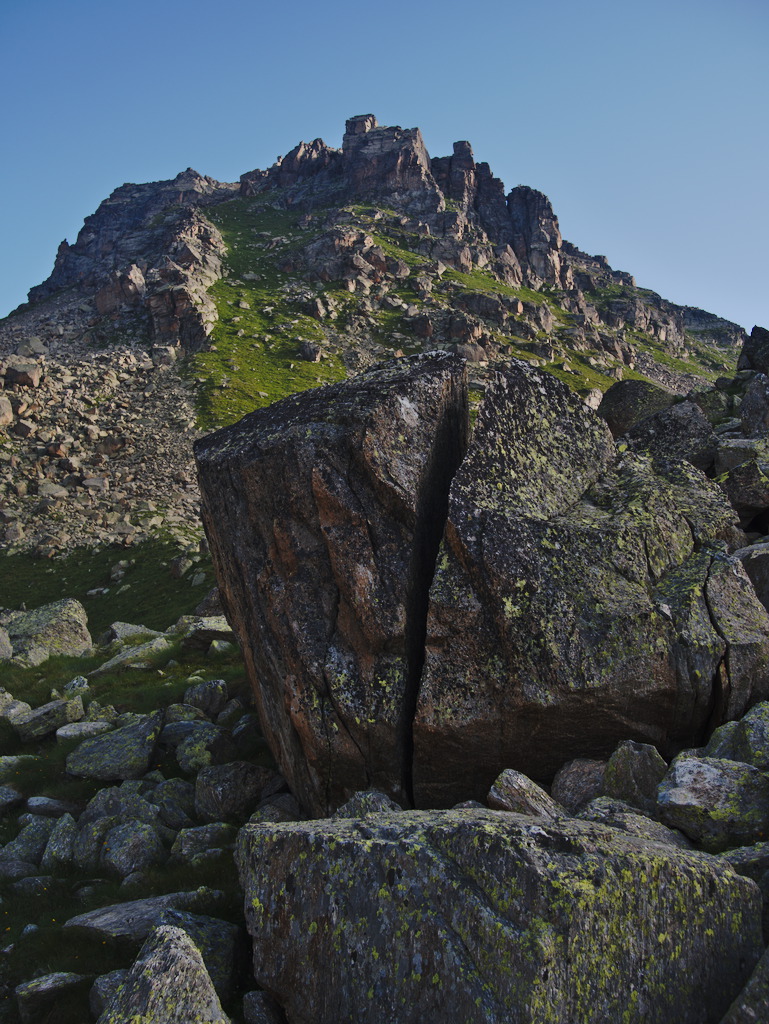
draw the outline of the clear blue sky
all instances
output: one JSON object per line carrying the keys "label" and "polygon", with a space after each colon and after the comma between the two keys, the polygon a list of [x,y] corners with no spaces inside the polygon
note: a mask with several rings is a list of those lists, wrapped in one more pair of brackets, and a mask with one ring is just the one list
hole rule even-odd
{"label": "clear blue sky", "polygon": [[509,188],[522,182],[550,196],[565,237],[675,301],[700,306],[751,328],[755,322],[769,327],[767,236],[769,225],[769,4],[764,0],[649,0],[641,4],[612,0],[498,0],[362,3],[345,0],[274,2],[259,0],[134,0],[129,5],[92,0],[2,0],[0,7],[0,72],[3,155],[0,167],[3,243],[0,258],[0,316],[25,299],[27,289],[49,275],[60,239],[73,241],[84,219],[119,184],[172,177],[188,165],[222,180],[236,180],[244,171],[269,165],[299,141],[318,137],[339,146],[346,117],[371,111],[383,123],[422,128],[431,155],[450,154],[452,141],[466,138]]}

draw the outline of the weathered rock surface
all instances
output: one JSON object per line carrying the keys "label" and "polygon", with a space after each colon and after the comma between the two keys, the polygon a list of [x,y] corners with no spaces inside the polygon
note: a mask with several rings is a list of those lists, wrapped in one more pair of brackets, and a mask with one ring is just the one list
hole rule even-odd
{"label": "weathered rock surface", "polygon": [[512,767],[536,780],[549,780],[567,758],[605,758],[620,740],[631,738],[671,752],[700,741],[710,722],[738,716],[769,687],[769,622],[740,564],[729,559],[716,542],[732,530],[733,514],[716,486],[685,462],[659,462],[628,453],[617,457],[605,424],[553,379],[514,362],[488,391],[479,413],[470,450],[451,485],[449,512],[430,595],[424,668],[414,723],[414,796],[418,806],[448,806],[467,798],[482,799],[501,768]]}
{"label": "weathered rock surface", "polygon": [[618,382],[607,390],[598,408],[598,412],[606,421],[614,437],[625,434],[630,428],[663,409],[669,408],[676,399],[675,395],[646,381],[629,380]]}
{"label": "weathered rock surface", "polygon": [[489,792],[487,801],[490,808],[520,813],[543,818],[552,821],[564,816],[565,810],[539,786],[522,774],[511,769],[505,769],[494,782]]}
{"label": "weathered rock surface", "polygon": [[684,752],[673,761],[659,788],[658,799],[659,818],[667,825],[677,828],[709,850],[718,851],[728,847],[748,845],[769,835],[769,777],[750,765],[721,758],[700,757]]}
{"label": "weathered rock surface", "polygon": [[57,699],[32,710],[25,714],[19,714],[13,717],[13,727],[22,741],[29,742],[48,736],[67,724],[79,721],[85,715],[81,696],[76,696],[70,700]]}
{"label": "weathered rock surface", "polygon": [[277,777],[272,770],[242,761],[236,761],[223,765],[217,765],[204,768],[197,775],[195,785],[195,813],[203,822],[245,822],[262,798],[262,791]]}
{"label": "weathered rock surface", "polygon": [[17,987],[15,991],[19,1014],[22,1024],[36,1024],[41,1020],[49,1021],[53,1024],[66,1024],[73,1007],[67,1002],[68,998],[87,992],[91,982],[91,977],[70,972],[57,972],[36,978]]}
{"label": "weathered rock surface", "polygon": [[[453,1020],[506,1024],[553,1021],[717,1024],[762,953],[758,888],[710,858],[630,838],[598,825],[568,820],[554,824],[503,812],[477,810],[374,815],[360,821],[338,820],[243,828],[240,835],[238,861],[244,889],[247,924],[253,938],[255,980],[277,998],[290,1021],[412,1022],[444,1019],[448,1006]],[[323,969],[308,976],[306,964],[323,964]],[[643,888],[630,883],[644,876]]]}
{"label": "weathered rock surface", "polygon": [[606,762],[593,759],[578,758],[568,762],[559,769],[554,778],[551,789],[551,796],[571,813],[575,814],[593,799],[599,796],[602,790]]}
{"label": "weathered rock surface", "polygon": [[718,446],[718,439],[707,418],[697,405],[690,401],[684,401],[663,409],[633,425],[623,436],[623,441],[628,442],[636,451],[647,452],[655,457],[685,459],[704,472],[709,471],[713,466]]}
{"label": "weathered rock surface", "polygon": [[74,917],[65,922],[64,928],[76,929],[94,938],[105,941],[125,940],[131,942],[137,942],[146,938],[152,928],[157,925],[164,911],[169,910],[198,911],[207,909],[211,902],[222,895],[213,890],[200,889],[192,892],[179,892],[107,906]]}
{"label": "weathered rock surface", "polygon": [[68,773],[82,777],[107,781],[139,778],[148,771],[159,739],[163,721],[162,710],[137,722],[122,727],[104,735],[84,740],[67,758],[66,764]]}
{"label": "weathered rock surface", "polygon": [[331,810],[357,791],[374,785],[395,796],[409,787],[410,723],[422,654],[423,580],[430,572],[449,481],[463,454],[468,423],[463,363],[440,353],[388,365],[347,383],[289,398],[201,441],[196,448],[206,525],[225,609],[243,648],[265,733],[282,770],[299,800],[318,814]]}
{"label": "weathered rock surface", "polygon": [[92,640],[87,627],[87,618],[85,610],[79,602],[73,599],[64,599],[30,611],[16,611],[4,613],[1,621],[9,636],[13,649],[13,659],[23,665],[34,666],[41,664],[52,655],[80,656],[91,652]]}
{"label": "weathered rock surface", "polygon": [[123,1024],[130,1020],[135,1020],[168,1024],[229,1024],[199,951],[190,937],[181,928],[165,925],[158,928],[148,937],[137,959],[124,980],[118,987],[99,1019],[99,1024]]}
{"label": "weathered rock surface", "polygon": [[620,800],[605,796],[599,796],[592,800],[578,812],[577,817],[583,820],[596,822],[617,829],[631,835],[655,842],[686,849],[692,849],[692,843],[679,831],[672,829],[645,815],[637,812],[636,808]]}
{"label": "weathered rock surface", "polygon": [[769,702],[761,702],[753,707],[738,721],[730,722],[715,730],[703,752],[706,757],[725,759],[746,763],[764,771],[769,771]]}
{"label": "weathered rock surface", "polygon": [[769,1019],[769,951],[766,951],[756,966],[744,989],[734,1001],[719,1024],[756,1024]]}
{"label": "weathered rock surface", "polygon": [[749,369],[765,374],[769,374],[769,330],[755,325],[749,338],[744,341],[738,364],[738,370]]}
{"label": "weathered rock surface", "polygon": [[603,777],[603,793],[607,796],[619,799],[652,815],[656,809],[658,787],[666,773],[668,766],[653,746],[628,740],[622,742],[614,752],[608,762]]}

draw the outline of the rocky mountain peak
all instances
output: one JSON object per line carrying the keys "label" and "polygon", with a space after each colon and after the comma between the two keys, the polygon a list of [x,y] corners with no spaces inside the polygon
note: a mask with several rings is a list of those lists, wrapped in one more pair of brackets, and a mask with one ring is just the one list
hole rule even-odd
{"label": "rocky mountain peak", "polygon": [[[188,396],[208,426],[222,426],[295,391],[341,380],[390,356],[444,350],[468,360],[471,387],[482,393],[495,366],[516,357],[553,374],[597,407],[603,392],[622,377],[641,377],[681,396],[733,368],[745,335],[741,328],[709,313],[673,304],[637,285],[632,276],[563,239],[552,204],[543,193],[523,184],[509,190],[485,162],[476,161],[470,141],[455,141],[450,155],[430,157],[420,129],[380,125],[372,113],[350,117],[339,149],[318,138],[301,142],[269,168],[248,171],[235,183],[220,182],[189,167],[168,180],[119,186],[84,223],[74,244],[61,243],[50,278],[29,291],[29,303],[0,324],[0,359],[32,356],[38,364],[24,376],[53,386],[60,365],[71,375],[99,349],[109,363],[130,355],[131,365],[158,368],[182,390],[194,381],[198,397]],[[39,487],[79,488],[81,477],[53,454],[79,432],[64,418],[61,444],[53,444],[54,428],[24,395],[1,414],[12,425],[14,455],[29,463],[28,496],[12,489],[3,496],[15,542],[48,549],[45,507],[27,515]],[[112,496],[133,473],[127,450],[143,446],[128,435],[120,453],[92,452],[90,439],[83,440],[85,461],[104,458]],[[185,358],[186,384],[167,367]],[[102,429],[126,431],[122,415]],[[187,472],[190,456],[187,450],[174,472]],[[83,544],[102,537],[80,528]],[[52,440],[36,444],[37,430]],[[169,474],[168,500],[175,503]]]}

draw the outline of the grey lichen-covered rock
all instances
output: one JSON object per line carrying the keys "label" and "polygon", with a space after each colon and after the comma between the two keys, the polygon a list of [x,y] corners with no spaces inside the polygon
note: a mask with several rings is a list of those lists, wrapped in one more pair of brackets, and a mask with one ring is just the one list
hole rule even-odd
{"label": "grey lichen-covered rock", "polygon": [[769,608],[769,542],[762,542],[735,551],[734,556],[740,560],[756,591],[758,597],[765,608]]}
{"label": "grey lichen-covered rock", "polygon": [[77,831],[77,825],[73,816],[66,812],[55,822],[55,826],[51,832],[40,862],[41,868],[45,871],[56,872],[71,867],[74,861],[74,844]]}
{"label": "grey lichen-covered rock", "polygon": [[243,928],[218,918],[176,910],[167,910],[161,915],[160,924],[180,928],[188,934],[201,954],[204,964],[219,997],[226,1001],[232,996],[239,971],[247,960],[244,947],[247,936]]}
{"label": "grey lichen-covered rock", "polygon": [[229,698],[226,680],[214,679],[195,684],[186,689],[184,695],[184,704],[197,708],[213,719],[225,706]]}
{"label": "grey lichen-covered rock", "polygon": [[735,871],[758,882],[769,869],[769,842],[759,842],[754,844],[725,851],[721,856],[732,865]]}
{"label": "grey lichen-covered rock", "polygon": [[12,723],[14,729],[22,741],[29,742],[43,738],[57,731],[59,728],[78,721],[83,718],[84,710],[81,696],[77,695],[69,700],[57,699],[39,707],[32,709],[29,713],[15,716]]}
{"label": "grey lichen-covered rock", "polygon": [[[228,731],[212,723],[205,722],[180,723],[191,726],[187,734],[176,747],[176,759],[181,771],[190,774],[194,774],[210,766],[226,763],[232,758],[234,751],[232,739]],[[166,734],[164,729],[163,738],[165,742]]]}
{"label": "grey lichen-covered rock", "polygon": [[118,987],[99,1019],[97,1024],[124,1024],[128,1021],[139,1021],[143,1024],[221,1024],[229,1024],[197,947],[184,930],[167,925],[156,928],[148,938],[125,979]]}
{"label": "grey lichen-covered rock", "polygon": [[24,803],[25,799],[21,792],[14,787],[6,785],[0,785],[0,818],[9,811],[19,806]]}
{"label": "grey lichen-covered rock", "polygon": [[578,812],[577,817],[586,821],[593,821],[623,831],[630,835],[684,849],[692,849],[692,844],[680,831],[672,829],[645,815],[637,812],[636,808],[612,797],[601,796],[592,800]]}
{"label": "grey lichen-covered rock", "polygon": [[769,777],[750,765],[725,759],[699,757],[685,752],[673,761],[658,790],[658,813],[661,820],[670,827],[679,829],[707,849],[713,851],[750,844],[769,835]]}
{"label": "grey lichen-covered rock", "polygon": [[241,761],[235,761],[227,764],[210,766],[199,771],[195,783],[195,814],[204,822],[224,821],[228,822],[245,822],[262,799],[262,792],[274,779],[276,773],[271,769]]}
{"label": "grey lichen-covered rock", "polygon": [[23,1024],[38,1024],[43,1020],[52,1024],[65,1024],[73,1019],[71,1015],[73,1008],[71,1004],[61,1006],[62,1001],[81,994],[85,996],[91,984],[92,976],[78,974],[70,972],[57,972],[39,977],[17,986],[15,990],[19,1016]]}
{"label": "grey lichen-covered rock", "polygon": [[714,463],[718,442],[709,420],[696,404],[690,401],[685,401],[673,405],[643,420],[630,428],[621,439],[636,451],[648,453],[654,457],[684,459],[704,472],[711,469]]}
{"label": "grey lichen-covered rock", "polygon": [[[483,1024],[539,1024],[543,1021],[640,1024],[716,1024],[761,954],[760,895],[755,885],[708,857],[637,840],[601,826],[572,820],[548,823],[505,812],[466,810],[384,814],[359,821],[338,819],[269,826],[245,826],[240,832],[238,859],[257,983],[277,997],[289,1020],[333,1024],[343,1019],[361,1024],[393,1020],[403,1024],[447,1019]],[[308,973],[307,964],[323,964],[322,970]]]}
{"label": "grey lichen-covered rock", "polygon": [[4,688],[0,688],[0,719],[4,719],[8,721],[12,724],[17,717],[23,717],[32,712],[32,706],[28,703],[17,699]]}
{"label": "grey lichen-covered rock", "polygon": [[764,771],[769,770],[769,702],[761,702],[753,707],[743,718],[736,722],[730,722],[714,731],[704,751],[705,756],[713,758],[724,758],[749,764]]}
{"label": "grey lichen-covered rock", "polygon": [[159,631],[150,629],[143,625],[117,621],[112,623],[98,639],[98,644],[102,647],[115,643],[134,642],[140,637],[145,640],[163,635]]}
{"label": "grey lichen-covered rock", "polygon": [[0,880],[8,880],[10,881],[23,879],[29,877],[40,875],[41,871],[38,865],[30,862],[17,859],[4,860],[0,859]]}
{"label": "grey lichen-covered rock", "polygon": [[154,825],[159,821],[160,809],[155,803],[124,785],[101,788],[88,803],[79,818],[79,827],[106,817],[116,817],[123,821],[133,820]]}
{"label": "grey lichen-covered rock", "polygon": [[120,985],[124,982],[128,972],[128,968],[121,968],[99,976],[95,979],[89,994],[89,1007],[93,1018],[98,1018],[104,1010]]}
{"label": "grey lichen-covered rock", "polygon": [[20,861],[33,863],[39,865],[50,836],[56,825],[56,821],[49,818],[29,815],[30,820],[21,829],[16,837],[0,849],[0,861]]}
{"label": "grey lichen-covered rock", "polygon": [[77,657],[90,653],[93,645],[87,626],[87,615],[82,605],[74,599],[64,599],[30,611],[15,611],[6,616],[4,623],[13,647],[13,660],[22,665],[31,666],[39,665],[53,655],[63,655]]}
{"label": "grey lichen-covered rock", "polygon": [[376,790],[367,790],[355,794],[335,811],[333,818],[360,818],[370,814],[377,814],[383,812],[397,812],[403,809],[398,804],[385,794]]}
{"label": "grey lichen-covered rock", "polygon": [[181,636],[183,649],[192,650],[207,650],[212,642],[219,641],[232,641],[234,637],[233,631],[224,615],[217,615],[213,616],[182,616],[170,631]]}
{"label": "grey lichen-covered rock", "polygon": [[413,726],[415,800],[418,806],[447,806],[468,798],[482,799],[499,771],[509,766],[538,781],[549,781],[566,759],[605,757],[627,737],[655,745],[667,754],[699,740],[710,722],[738,716],[769,689],[769,619],[740,564],[729,559],[718,543],[733,530],[734,514],[716,486],[686,462],[656,461],[628,453],[617,455],[605,424],[551,376],[514,363],[489,386],[475,425],[471,447],[451,486],[448,517],[430,593],[424,667]]}
{"label": "grey lichen-covered rock", "polygon": [[201,888],[195,891],[173,893],[111,905],[70,918],[62,925],[66,929],[72,929],[73,933],[80,932],[100,941],[117,941],[138,942],[146,938],[152,928],[157,925],[164,911],[173,909],[204,913],[223,900],[223,893],[217,890]]}
{"label": "grey lichen-covered rock", "polygon": [[764,374],[769,374],[769,333],[766,329],[756,325],[753,329],[749,338],[744,342],[738,363],[738,370],[754,370]]}
{"label": "grey lichen-covered rock", "polygon": [[90,673],[90,678],[97,678],[101,675],[133,665],[145,663],[160,654],[164,654],[170,650],[170,645],[164,636],[158,636],[142,644],[127,648],[112,657]]}
{"label": "grey lichen-covered rock", "polygon": [[741,463],[718,477],[718,484],[739,516],[740,525],[747,530],[757,515],[769,508],[769,456],[766,451],[766,444],[762,442],[762,452],[755,457]]}
{"label": "grey lichen-covered rock", "polygon": [[301,803],[317,814],[328,813],[358,791],[373,785],[395,797],[409,786],[411,718],[422,654],[424,582],[431,570],[449,482],[464,452],[468,420],[465,370],[462,360],[442,352],[391,362],[337,385],[311,390],[276,403],[196,443],[203,516],[226,612],[243,648],[265,734],[281,770]]}
{"label": "grey lichen-covered rock", "polygon": [[761,1024],[769,1019],[769,950],[767,950],[757,964],[750,978],[742,991],[734,1001],[719,1024]]}
{"label": "grey lichen-covered rock", "polygon": [[60,742],[64,742],[76,739],[85,739],[101,735],[112,730],[114,726],[111,722],[102,720],[100,721],[84,721],[72,722],[56,729],[56,739]]}
{"label": "grey lichen-covered rock", "polygon": [[105,834],[121,823],[117,816],[105,816],[86,823],[78,823],[78,828],[73,840],[72,853],[73,864],[82,871],[95,871],[99,866]]}
{"label": "grey lichen-covered rock", "polygon": [[285,1018],[277,1003],[268,993],[256,990],[244,994],[242,1007],[244,1024],[285,1024]]}
{"label": "grey lichen-covered rock", "polygon": [[607,764],[603,778],[603,791],[606,796],[621,800],[652,815],[656,811],[658,786],[667,772],[667,764],[654,746],[627,740],[618,745]]}
{"label": "grey lichen-covered rock", "polygon": [[166,706],[166,723],[172,723],[186,721],[209,721],[208,716],[201,709],[185,703],[178,703]]}
{"label": "grey lichen-covered rock", "polygon": [[516,812],[554,820],[564,816],[565,810],[539,786],[526,776],[512,769],[505,769],[494,782],[487,797],[489,807],[500,810]]}
{"label": "grey lichen-covered rock", "polygon": [[159,818],[167,826],[177,831],[194,825],[195,786],[186,780],[178,779],[168,779],[160,783],[153,791],[149,799],[158,808]]}
{"label": "grey lichen-covered rock", "polygon": [[101,865],[107,873],[122,878],[139,871],[144,871],[166,861],[167,853],[157,832],[150,824],[134,821],[114,826],[105,834],[100,859]]}
{"label": "grey lichen-covered rock", "polygon": [[106,781],[139,778],[150,769],[162,726],[164,714],[160,711],[135,723],[124,726],[104,735],[84,740],[67,758],[66,765],[68,773],[81,777]]}
{"label": "grey lichen-covered rock", "polygon": [[568,762],[559,769],[554,778],[551,788],[551,796],[570,813],[575,814],[602,792],[603,777],[607,762],[594,759],[579,758]]}
{"label": "grey lichen-covered rock", "polygon": [[0,662],[7,661],[13,657],[13,649],[8,632],[4,627],[0,627]]}
{"label": "grey lichen-covered rock", "polygon": [[212,823],[207,825],[188,828],[180,830],[171,850],[171,860],[177,862],[182,861],[191,862],[201,855],[213,850],[220,851],[233,848],[237,834],[237,829],[232,825],[224,823]]}
{"label": "grey lichen-covered rock", "polygon": [[740,407],[739,412],[743,432],[748,437],[758,437],[769,433],[769,376],[759,373],[747,385]]}
{"label": "grey lichen-covered rock", "polygon": [[676,400],[676,395],[647,381],[637,380],[623,380],[611,386],[605,393],[597,411],[606,422],[614,438],[624,434],[632,427],[661,410],[669,408]]}
{"label": "grey lichen-covered rock", "polygon": [[[301,820],[307,816],[303,813],[296,800],[290,793],[283,793],[271,797],[259,806],[249,819],[250,823],[268,822],[270,823]],[[333,816],[338,816],[339,811],[351,804],[355,807],[356,801],[355,795],[344,803]],[[350,816],[343,814],[339,816]]]}

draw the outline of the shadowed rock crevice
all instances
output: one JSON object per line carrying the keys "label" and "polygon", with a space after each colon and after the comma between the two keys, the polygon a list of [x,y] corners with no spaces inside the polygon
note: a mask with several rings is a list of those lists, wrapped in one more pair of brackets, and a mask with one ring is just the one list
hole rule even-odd
{"label": "shadowed rock crevice", "polygon": [[444,416],[436,425],[434,444],[425,476],[425,484],[418,501],[409,583],[406,598],[406,629],[405,636],[407,673],[400,728],[401,738],[402,788],[409,802],[413,807],[413,722],[416,712],[424,662],[430,587],[434,576],[437,557],[448,513],[450,485],[467,451],[468,429],[468,413],[466,392],[446,408]]}

